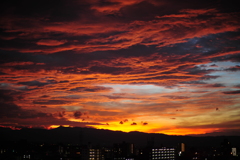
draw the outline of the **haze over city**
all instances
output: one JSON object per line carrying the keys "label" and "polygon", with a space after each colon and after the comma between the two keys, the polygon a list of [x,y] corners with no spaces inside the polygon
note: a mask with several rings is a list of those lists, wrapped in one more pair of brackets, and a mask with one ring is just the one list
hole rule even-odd
{"label": "haze over city", "polygon": [[240,135],[240,15],[239,8],[236,1],[212,0],[214,1],[200,0],[193,1],[185,0],[75,0],[70,1],[60,0],[49,1],[45,0],[27,0],[19,1],[9,0],[0,2],[0,126],[14,129],[29,128],[40,128],[49,129],[61,126],[68,127],[86,127],[127,132],[136,131],[148,133],[160,133],[170,135]]}

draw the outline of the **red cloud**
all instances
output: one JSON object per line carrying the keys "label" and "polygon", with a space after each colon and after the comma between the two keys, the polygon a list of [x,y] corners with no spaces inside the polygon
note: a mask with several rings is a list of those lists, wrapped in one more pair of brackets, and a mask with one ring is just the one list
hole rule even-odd
{"label": "red cloud", "polygon": [[41,39],[41,40],[37,42],[37,45],[54,46],[58,46],[66,43],[68,41],[64,40],[60,40],[62,41],[57,40],[45,39]]}

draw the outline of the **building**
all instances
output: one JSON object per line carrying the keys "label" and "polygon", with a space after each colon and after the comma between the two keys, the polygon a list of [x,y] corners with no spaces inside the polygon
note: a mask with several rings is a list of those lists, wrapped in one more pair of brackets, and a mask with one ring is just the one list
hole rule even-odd
{"label": "building", "polygon": [[175,154],[176,154],[175,152],[175,148],[172,148],[162,147],[160,148],[155,148],[151,149],[150,154],[150,160],[175,160],[175,156],[176,158]]}
{"label": "building", "polygon": [[231,151],[232,156],[237,156],[237,151],[235,147],[233,148],[232,149],[232,153]]}
{"label": "building", "polygon": [[85,160],[103,160],[105,159],[103,153],[102,155],[102,150],[98,148],[87,148],[89,149],[84,149],[82,153],[82,159]]}
{"label": "building", "polygon": [[184,157],[186,150],[186,148],[185,143],[179,143],[177,149],[178,158],[179,157]]}
{"label": "building", "polygon": [[134,155],[134,145],[131,143],[121,142],[123,143],[115,144],[114,143],[113,150],[113,159],[116,160],[133,160],[134,158],[133,159]]}
{"label": "building", "polygon": [[185,144],[184,143],[180,143],[180,150],[181,152],[185,152]]}

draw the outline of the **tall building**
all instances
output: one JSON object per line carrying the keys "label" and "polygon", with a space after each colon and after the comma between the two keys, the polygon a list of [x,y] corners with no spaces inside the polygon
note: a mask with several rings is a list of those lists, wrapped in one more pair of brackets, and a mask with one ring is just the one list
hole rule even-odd
{"label": "tall building", "polygon": [[181,152],[185,152],[185,144],[184,143],[180,143],[180,150]]}
{"label": "tall building", "polygon": [[115,160],[128,159],[132,158],[134,154],[134,145],[131,143],[121,142],[123,143],[118,144],[114,144],[113,151],[113,156]]}
{"label": "tall building", "polygon": [[175,148],[172,148],[163,147],[159,148],[155,148],[151,149],[150,154],[150,155],[149,159],[152,160],[175,160]]}
{"label": "tall building", "polygon": [[102,153],[101,149],[97,148],[89,148],[84,150],[83,149],[82,158],[84,160],[104,160],[104,155]]}
{"label": "tall building", "polygon": [[184,155],[186,151],[186,148],[185,143],[179,143],[177,149],[178,158],[179,157],[185,156]]}
{"label": "tall building", "polygon": [[233,156],[237,156],[237,152],[236,148],[232,148],[232,153],[231,151],[232,155]]}

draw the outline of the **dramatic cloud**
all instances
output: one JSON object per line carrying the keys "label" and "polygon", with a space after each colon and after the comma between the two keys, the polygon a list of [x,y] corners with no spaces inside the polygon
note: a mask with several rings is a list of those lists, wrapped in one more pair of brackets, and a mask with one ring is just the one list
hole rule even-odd
{"label": "dramatic cloud", "polygon": [[77,112],[74,112],[74,117],[76,118],[80,118],[82,115],[83,114],[79,111],[75,111]]}
{"label": "dramatic cloud", "polygon": [[[84,126],[102,129],[119,130],[128,132],[136,131],[183,135],[188,134],[230,134],[239,129],[240,105],[239,95],[240,65],[240,13],[237,2],[214,1],[198,0],[193,3],[188,0],[181,1],[173,0],[164,1],[152,0],[76,0],[69,2],[63,0],[19,1],[0,1],[0,95],[0,125],[10,127],[18,126],[52,128],[62,125],[75,126]],[[226,125],[233,121],[235,125]]]}
{"label": "dramatic cloud", "polygon": [[222,93],[226,94],[240,94],[240,90],[235,90],[237,91],[228,91]]}
{"label": "dramatic cloud", "polygon": [[38,40],[37,45],[53,46],[56,46],[61,45],[67,42],[63,40],[64,41],[50,40],[45,40],[43,39],[39,41]]}

